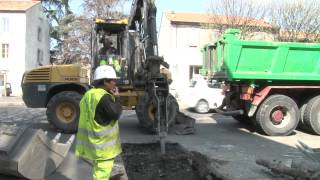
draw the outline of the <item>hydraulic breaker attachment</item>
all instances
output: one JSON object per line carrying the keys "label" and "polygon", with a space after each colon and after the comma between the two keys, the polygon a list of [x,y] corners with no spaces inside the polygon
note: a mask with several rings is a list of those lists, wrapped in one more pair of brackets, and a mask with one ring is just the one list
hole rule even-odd
{"label": "hydraulic breaker attachment", "polygon": [[[168,131],[168,113],[167,108],[168,110],[168,103],[167,105],[168,100],[168,92],[164,93],[162,92],[158,93],[157,90],[155,83],[154,82],[154,87],[153,91],[154,93],[153,95],[155,98],[157,110],[156,116],[157,124],[157,132],[159,139],[160,143],[161,153],[164,154],[166,153],[165,148],[165,143],[166,145],[165,139],[167,135]],[[163,96],[166,94],[167,96]]]}
{"label": "hydraulic breaker attachment", "polygon": [[22,177],[29,179],[43,179],[47,176],[54,172],[62,162],[66,156],[74,140],[74,135],[72,135],[67,139],[59,143],[61,134],[59,132],[54,138],[48,138],[47,133],[42,130],[38,129],[38,130],[29,128],[25,126],[7,125],[0,125],[0,173],[4,174],[17,176]]}

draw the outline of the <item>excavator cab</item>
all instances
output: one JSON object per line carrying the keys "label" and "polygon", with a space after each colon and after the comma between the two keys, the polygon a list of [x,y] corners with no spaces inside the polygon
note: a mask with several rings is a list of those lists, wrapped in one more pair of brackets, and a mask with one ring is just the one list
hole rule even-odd
{"label": "excavator cab", "polygon": [[125,90],[135,87],[135,89],[139,88],[143,91],[145,83],[139,75],[137,74],[142,72],[144,67],[146,56],[139,31],[129,29],[128,20],[127,18],[115,20],[116,19],[95,19],[95,25],[94,30],[92,36],[91,54],[92,64],[91,63],[92,70],[92,74],[96,68],[100,65],[111,65],[115,70],[117,74],[120,78],[117,83],[120,87]]}
{"label": "excavator cab", "polygon": [[123,49],[122,45],[123,39],[123,34],[126,29],[127,24],[128,20],[127,19],[117,20],[110,20],[96,19],[95,24],[94,30],[92,36],[92,48],[91,50],[93,62],[92,63],[93,71],[97,66],[106,64],[113,66],[117,73],[117,75],[121,77],[121,80],[127,76],[123,73],[126,66],[126,59],[123,54]]}
{"label": "excavator cab", "polygon": [[132,56],[128,50],[130,47],[134,47],[136,45],[129,45],[129,34],[134,34],[134,32],[130,32],[127,30],[128,24],[128,19],[122,19],[116,20],[112,19],[95,19],[95,25],[92,36],[91,53],[91,60],[92,58],[91,66],[92,68],[91,75],[97,67],[101,65],[108,65],[112,66],[115,70],[119,78],[117,81],[117,85],[119,88],[121,99],[122,97],[123,106],[129,109],[135,108],[138,100],[137,98],[144,93],[143,85],[140,88],[134,87],[133,82],[135,78],[134,75],[134,70],[132,62],[136,62],[135,57]]}

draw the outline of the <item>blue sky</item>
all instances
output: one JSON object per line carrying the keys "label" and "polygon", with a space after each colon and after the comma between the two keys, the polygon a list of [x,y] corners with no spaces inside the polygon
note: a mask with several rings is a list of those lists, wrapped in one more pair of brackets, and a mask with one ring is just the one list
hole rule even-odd
{"label": "blue sky", "polygon": [[[206,12],[208,6],[207,6],[210,1],[211,0],[156,0],[156,5],[158,9],[159,12],[168,11],[187,12]],[[81,0],[71,0],[71,2],[70,4],[72,9],[76,11],[78,11],[80,6],[82,2]],[[130,8],[132,1],[133,0],[128,0],[128,6],[127,4],[126,9],[129,13],[129,9],[127,8]]]}
{"label": "blue sky", "polygon": [[[208,10],[208,5],[210,1],[211,0],[155,0],[157,8],[157,21],[158,27],[161,19],[162,13],[163,12],[169,11],[182,12],[199,12],[206,13]],[[79,5],[80,6],[82,2],[83,1],[78,0],[71,0],[70,6],[74,12],[80,11]],[[132,0],[128,0],[128,2],[125,7],[125,12],[128,13],[130,12],[131,4],[132,4]]]}
{"label": "blue sky", "polygon": [[207,12],[209,0],[156,0],[156,5],[158,9],[159,12],[167,11],[186,12]]}

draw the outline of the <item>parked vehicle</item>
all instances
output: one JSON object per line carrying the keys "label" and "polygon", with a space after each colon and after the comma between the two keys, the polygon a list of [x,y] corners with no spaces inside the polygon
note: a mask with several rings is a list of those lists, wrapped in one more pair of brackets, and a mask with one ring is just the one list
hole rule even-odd
{"label": "parked vehicle", "polygon": [[[107,59],[108,59],[106,51],[111,42],[114,46],[114,52],[119,58],[117,63],[121,66],[118,73],[120,78],[118,84],[122,105],[128,108],[135,108],[140,126],[150,131],[160,134],[165,134],[169,126],[174,123],[178,108],[176,100],[169,92],[169,85],[172,80],[170,71],[166,69],[170,66],[164,61],[163,57],[158,56],[158,51],[156,21],[156,9],[154,1],[146,0],[135,0],[132,6],[131,13],[128,19],[96,19],[95,24],[91,32],[91,68],[89,73],[87,68],[76,64],[44,66],[25,72],[22,83],[23,99],[26,105],[33,108],[47,108],[47,118],[50,123],[62,132],[69,133],[76,133],[79,116],[79,102],[82,96],[90,87],[90,80],[87,74],[92,74],[93,71]],[[160,69],[160,66],[167,67]]]}
{"label": "parked vehicle", "polygon": [[289,135],[295,130],[300,120],[301,127],[309,132],[320,135],[320,64],[320,44],[310,43],[299,43],[279,42],[257,41],[241,40],[239,37],[240,30],[234,29],[229,29],[225,33],[218,41],[203,48],[204,58],[202,73],[212,79],[220,81],[224,81],[228,88],[225,89],[227,114],[231,115],[236,119],[240,121],[247,121],[252,118],[259,131],[268,135]]}
{"label": "parked vehicle", "polygon": [[12,94],[11,83],[6,83],[6,96],[10,96]]}
{"label": "parked vehicle", "polygon": [[202,78],[196,78],[191,80],[190,86],[186,91],[183,97],[182,101],[189,107],[193,109],[198,113],[208,113],[210,109],[212,109],[216,108],[220,106],[224,97],[222,94],[221,84],[220,83],[210,82]]}
{"label": "parked vehicle", "polygon": [[[165,139],[170,125],[174,123],[178,108],[176,100],[169,92],[169,85],[171,81],[170,72],[159,66],[170,68],[162,57],[158,56],[156,18],[156,9],[154,0],[135,0],[132,4],[131,15],[126,19],[96,19],[95,24],[91,32],[91,41],[89,45],[91,49],[91,68],[89,73],[87,68],[77,64],[70,64],[42,66],[25,72],[22,79],[23,100],[28,107],[37,108],[47,108],[47,120],[60,131],[53,139],[41,130],[34,130],[23,123],[9,127],[4,124],[0,125],[0,173],[18,176],[27,179],[43,179],[57,168],[68,153],[75,136],[60,138],[62,133],[76,133],[79,116],[79,103],[82,96],[91,86],[88,74],[92,74],[96,67],[102,64],[107,55],[103,49],[107,48],[105,44],[109,35],[115,38],[117,50],[116,54],[123,58],[116,59],[121,66],[118,85],[122,104],[128,108],[135,107],[136,113],[141,126],[151,131],[156,132],[159,138],[161,153],[165,154]],[[111,145],[107,143],[99,145],[101,149]],[[105,131],[95,135],[101,136],[105,133],[112,133],[112,131]]]}

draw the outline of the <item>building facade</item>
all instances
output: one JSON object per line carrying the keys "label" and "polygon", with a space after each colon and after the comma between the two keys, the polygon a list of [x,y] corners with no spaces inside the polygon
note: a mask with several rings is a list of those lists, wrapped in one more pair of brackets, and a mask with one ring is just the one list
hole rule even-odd
{"label": "building facade", "polygon": [[0,0],[0,87],[1,95],[6,95],[4,88],[7,82],[11,84],[12,94],[14,96],[19,96],[22,94],[21,83],[24,71],[40,66],[49,64],[49,26],[48,21],[43,12],[42,6],[40,1],[26,0],[6,1]]}
{"label": "building facade", "polygon": [[[222,33],[221,28],[214,28],[219,27],[226,26],[228,22],[225,16],[220,16],[213,19],[209,14],[191,13],[164,12],[162,16],[158,35],[159,49],[159,53],[169,64],[173,79],[172,88],[177,90],[179,93],[188,86],[191,78],[198,75],[199,71],[202,67],[202,59],[201,48],[207,44],[216,41]],[[271,32],[272,28],[270,24],[263,21],[259,21],[252,19],[256,26],[264,28],[255,28],[258,30],[251,32],[246,39],[266,39],[273,40],[275,35]],[[247,20],[240,18],[239,22]],[[216,25],[212,27],[208,25]],[[239,21],[239,17],[236,17]]]}

